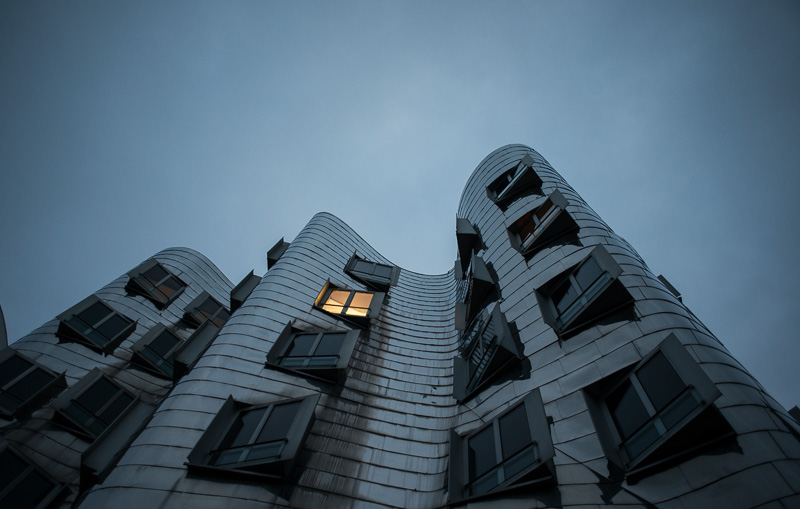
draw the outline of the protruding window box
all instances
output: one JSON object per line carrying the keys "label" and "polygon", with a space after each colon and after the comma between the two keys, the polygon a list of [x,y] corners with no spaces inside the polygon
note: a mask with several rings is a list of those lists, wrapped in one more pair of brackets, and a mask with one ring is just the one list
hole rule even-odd
{"label": "protruding window box", "polygon": [[162,324],[158,323],[130,348],[134,354],[130,362],[157,376],[172,380],[174,373],[174,354],[184,342]]}
{"label": "protruding window box", "polygon": [[495,305],[491,311],[482,311],[472,322],[463,335],[461,355],[454,357],[453,388],[455,399],[463,403],[500,376],[513,371],[524,357],[513,337],[509,326],[499,306]]}
{"label": "protruding window box", "polygon": [[497,297],[496,285],[496,281],[483,260],[473,252],[471,261],[467,271],[467,277],[468,283],[463,302],[456,303],[456,330],[463,330],[466,326],[481,309],[485,308],[488,302],[492,299]]}
{"label": "protruding window box", "polygon": [[77,342],[105,355],[112,353],[135,329],[136,323],[114,310],[95,295],[92,295],[58,316],[59,324],[56,334],[61,341]]}
{"label": "protruding window box", "polygon": [[348,262],[345,268],[345,272],[354,278],[362,282],[371,288],[384,292],[388,291],[390,287],[396,284],[399,277],[400,271],[399,267],[375,262],[369,261],[358,256],[354,253]]}
{"label": "protruding window box", "polygon": [[214,475],[261,481],[281,481],[289,476],[299,451],[306,439],[314,420],[314,411],[320,397],[318,393],[306,397],[277,401],[262,405],[247,405],[229,397],[189,455],[186,463],[191,473],[199,475]]}
{"label": "protruding window box", "polygon": [[206,291],[202,291],[184,310],[184,321],[192,327],[197,327],[206,321],[211,321],[217,328],[222,328],[230,317],[230,312]]}
{"label": "protruding window box", "polygon": [[597,246],[582,261],[539,288],[537,294],[544,319],[562,337],[567,337],[590,325],[597,320],[633,303],[633,298],[618,278],[623,271],[603,246]]}
{"label": "protruding window box", "polygon": [[158,309],[164,309],[184,291],[186,284],[170,272],[154,258],[146,261],[128,273],[129,279],[125,290],[136,295],[141,295],[154,303]]}
{"label": "protruding window box", "polygon": [[45,470],[40,468],[27,458],[24,453],[3,439],[0,443],[0,464],[3,470],[3,477],[0,486],[0,507],[9,508],[25,508],[44,509],[51,506],[67,492],[68,488],[49,475]]}
{"label": "protruding window box", "polygon": [[576,232],[579,228],[572,216],[566,211],[567,201],[557,189],[538,206],[513,221],[507,230],[512,246],[527,258],[533,256],[537,251],[570,233]]}
{"label": "protruding window box", "polygon": [[515,199],[532,193],[541,194],[542,180],[536,173],[533,168],[534,160],[530,155],[526,155],[515,167],[505,172],[488,185],[486,189],[488,198],[498,205],[504,210]]}
{"label": "protruding window box", "polygon": [[366,292],[341,288],[327,281],[323,287],[315,301],[315,307],[331,315],[344,319],[361,326],[368,324],[369,320],[376,318],[379,314],[385,295],[384,293],[372,292]]}
{"label": "protruding window box", "polygon": [[260,282],[262,278],[254,274],[252,270],[246,277],[231,290],[230,297],[230,305],[231,313],[234,313],[245,301]]}
{"label": "protruding window box", "polygon": [[461,262],[462,273],[466,273],[467,267],[471,260],[473,251],[480,249],[481,243],[480,235],[475,227],[465,218],[456,218],[456,236],[458,248],[459,258]]}
{"label": "protruding window box", "polygon": [[26,416],[35,409],[41,407],[67,387],[64,373],[58,374],[32,360],[11,348],[0,349],[0,416],[7,419]]}
{"label": "protruding window box", "polygon": [[220,332],[220,328],[216,326],[214,322],[207,320],[195,330],[193,334],[176,349],[173,354],[173,381],[176,382],[192,369],[197,362],[211,345]]}
{"label": "protruding window box", "polygon": [[359,336],[360,331],[356,330],[344,331],[313,331],[309,332],[293,329],[290,321],[281,333],[267,356],[267,366],[320,379],[337,384],[343,377]]}
{"label": "protruding window box", "polygon": [[267,254],[267,260],[268,270],[272,268],[282,256],[289,247],[291,243],[284,241],[284,238],[282,238],[271,248],[270,248]]}
{"label": "protruding window box", "polygon": [[712,404],[721,394],[674,334],[670,334],[660,345],[633,367],[614,374],[588,387],[584,392],[590,412],[606,455],[611,462],[626,471],[628,476],[635,476],[703,447],[734,435],[733,429]]}
{"label": "protruding window box", "polygon": [[455,431],[451,431],[450,446],[449,499],[450,503],[463,502],[492,494],[523,487],[529,488],[538,485],[552,484],[555,480],[555,468],[552,460],[554,453],[548,422],[539,390],[535,389],[526,395],[520,403],[507,410],[478,429],[465,436],[458,435]]}

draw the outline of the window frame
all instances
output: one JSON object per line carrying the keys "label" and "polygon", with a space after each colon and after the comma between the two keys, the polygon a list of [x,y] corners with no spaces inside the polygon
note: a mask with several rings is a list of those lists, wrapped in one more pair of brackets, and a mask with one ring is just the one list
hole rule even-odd
{"label": "window frame", "polygon": [[[111,354],[136,328],[137,323],[116,310],[108,303],[93,294],[57,316],[59,323],[56,335],[63,342],[76,342],[106,356]],[[99,345],[86,336],[86,331],[77,330],[70,320],[97,303],[100,303],[111,311],[104,318],[93,325],[86,324],[96,332],[98,326],[104,324],[114,316],[119,316],[128,324],[103,345]]]}
{"label": "window frame", "polygon": [[[230,318],[231,312],[207,291],[204,290],[184,308],[183,320],[192,328],[197,328],[204,323],[208,321],[212,322],[217,327],[221,329]],[[218,309],[208,317],[200,320],[195,316],[195,312],[199,313],[198,308],[209,300],[218,305]],[[223,320],[218,324],[216,323],[223,311],[229,316]]]}
{"label": "window frame", "polygon": [[[555,481],[555,469],[553,461],[554,451],[550,428],[549,420],[545,413],[540,391],[536,388],[481,426],[463,435],[459,434],[451,428],[450,441],[450,461],[448,487],[448,502],[462,502],[491,496],[504,491],[539,484],[547,484]],[[524,405],[531,442],[508,458],[503,460],[500,420]],[[469,442],[489,427],[493,429],[496,464],[475,479],[470,479],[470,465]],[[508,478],[502,480],[488,490],[473,494],[470,487],[478,480],[499,469],[511,459],[532,446],[535,446],[536,458],[533,462]]]}
{"label": "window frame", "polygon": [[[306,331],[293,328],[293,322],[289,321],[276,340],[266,357],[266,365],[279,370],[314,378],[333,383],[339,383],[343,377],[361,333],[359,329],[351,330],[312,330]],[[307,334],[317,334],[315,345],[318,346],[325,334],[345,334],[336,361],[333,365],[306,366],[289,366],[281,364],[286,352],[298,336]],[[315,356],[309,354],[310,358]]]}
{"label": "window frame", "polygon": [[487,197],[494,203],[504,209],[509,204],[527,194],[541,194],[541,189],[543,184],[542,180],[533,168],[535,161],[530,154],[526,154],[518,163],[495,178],[491,183],[486,186]]}
{"label": "window frame", "polygon": [[[400,274],[400,268],[394,265],[387,264],[371,261],[359,256],[355,251],[346,264],[344,271],[350,276],[366,285],[370,288],[383,292],[388,291],[390,287],[396,285]],[[390,274],[388,277],[380,276],[375,276],[374,273],[378,266],[385,267],[390,269]],[[372,272],[368,273],[355,269],[359,262],[372,265]]]}
{"label": "window frame", "polygon": [[[192,473],[244,478],[259,481],[279,481],[289,476],[299,453],[313,425],[315,418],[315,410],[320,398],[319,392],[303,397],[277,400],[255,405],[248,404],[235,400],[232,395],[227,398],[188,456],[185,464]],[[224,466],[210,464],[211,456],[228,436],[239,415],[251,411],[299,401],[301,403],[291,423],[283,447],[277,457],[241,462]],[[263,425],[256,431],[261,432],[269,416],[265,414]],[[249,442],[243,445],[256,445]]]}
{"label": "window frame", "polygon": [[50,474],[28,458],[22,451],[6,440],[0,440],[0,454],[7,451],[18,458],[26,467],[4,490],[0,491],[0,504],[3,504],[3,498],[7,496],[18,486],[32,473],[37,474],[53,486],[37,504],[33,509],[43,509],[48,507],[67,489],[66,485],[60,482],[50,475]]}
{"label": "window frame", "polygon": [[480,235],[476,227],[466,218],[456,217],[456,237],[458,249],[458,260],[460,261],[461,273],[460,280],[464,277],[472,258],[473,252],[480,249],[482,242]]}
{"label": "window frame", "polygon": [[[560,191],[556,190],[531,209],[508,220],[507,232],[512,246],[527,259],[531,257],[544,247],[560,239],[569,234],[579,230],[579,226],[567,210],[568,203]],[[533,231],[523,239],[521,233],[532,221],[535,225]],[[548,205],[550,205],[545,217],[539,218],[538,212]]]}
{"label": "window frame", "polygon": [[[12,348],[6,347],[0,351],[0,368],[13,357],[18,357],[31,365],[20,374],[7,382],[4,386],[0,387],[0,393],[5,393],[25,381],[28,376],[37,370],[42,371],[51,378],[48,382],[42,385],[32,393],[29,397],[12,408],[7,408],[0,402],[0,417],[9,419],[22,417],[26,415],[34,408],[47,402],[67,387],[65,376],[65,371],[59,374],[40,364]],[[14,395],[8,398],[17,399]]]}
{"label": "window frame", "polygon": [[[125,288],[127,292],[137,295],[141,295],[151,302],[160,310],[165,309],[180,296],[188,285],[182,280],[174,274],[155,258],[151,258],[127,273],[129,279]],[[164,299],[160,299],[153,295],[154,289],[171,277],[181,285],[171,296]],[[144,273],[158,266],[168,274],[153,286],[148,278],[144,277]]]}
{"label": "window frame", "polygon": [[[148,372],[162,378],[173,380],[175,371],[174,362],[175,353],[182,347],[184,340],[176,335],[168,328],[164,324],[159,322],[130,347],[133,354],[131,362],[137,366],[142,368]],[[169,365],[171,369],[168,371],[163,368],[161,363],[155,363],[141,352],[148,349],[153,342],[160,338],[162,334],[167,334],[176,339],[176,343],[168,350],[164,356],[159,356],[163,361]],[[154,350],[154,354],[158,355]]]}
{"label": "window frame", "polygon": [[[385,296],[384,292],[375,292],[358,290],[354,290],[334,284],[330,280],[326,280],[314,303],[315,308],[331,316],[360,325],[364,325],[379,315]],[[368,307],[365,316],[346,314],[346,310],[349,310],[350,305],[357,294],[369,294],[372,296]],[[342,313],[337,313],[324,309],[328,299],[333,291],[338,291],[349,292],[349,295],[345,303],[342,307]]]}

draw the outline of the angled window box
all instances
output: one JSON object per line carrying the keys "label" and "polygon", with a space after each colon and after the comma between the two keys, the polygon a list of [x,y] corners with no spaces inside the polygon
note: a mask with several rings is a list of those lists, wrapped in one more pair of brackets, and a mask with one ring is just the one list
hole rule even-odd
{"label": "angled window box", "polygon": [[467,285],[463,302],[457,304],[458,323],[456,329],[463,330],[465,325],[471,321],[481,309],[485,308],[491,300],[497,298],[496,283],[495,277],[490,272],[482,258],[473,253],[470,264],[467,269]]}
{"label": "angled window box", "polygon": [[254,274],[253,270],[239,283],[231,290],[230,297],[230,304],[231,314],[235,312],[245,301],[260,282],[262,278]]}
{"label": "angled window box", "polygon": [[530,194],[541,194],[542,180],[536,173],[533,168],[534,160],[530,155],[526,155],[516,166],[505,172],[488,185],[486,189],[487,195],[491,201],[495,203],[503,209],[517,198]]}
{"label": "angled window box", "polygon": [[268,270],[272,268],[282,256],[289,247],[291,243],[284,241],[284,238],[282,238],[271,248],[270,248],[267,254],[267,260]]}
{"label": "angled window box", "polygon": [[185,309],[183,319],[192,327],[198,327],[206,321],[211,321],[216,327],[221,328],[227,321],[230,317],[229,311],[206,291],[202,291]]}
{"label": "angled window box", "polygon": [[0,351],[0,416],[7,419],[24,416],[34,409],[45,404],[67,387],[64,373],[58,374],[38,364],[12,348],[6,348]]}
{"label": "angled window box", "polygon": [[388,291],[390,287],[396,284],[399,276],[400,271],[399,267],[368,261],[358,256],[354,253],[348,262],[345,268],[345,272],[349,275],[376,290],[384,292]]}
{"label": "angled window box", "polygon": [[155,375],[169,380],[173,380],[174,352],[184,343],[162,324],[158,323],[131,347],[133,354],[131,362],[137,366]]}
{"label": "angled window box", "polygon": [[458,249],[458,253],[461,264],[462,273],[465,273],[472,258],[472,251],[481,249],[481,241],[480,236],[476,228],[465,218],[456,218],[456,234]]}
{"label": "angled window box", "polygon": [[105,355],[111,354],[135,329],[137,323],[115,311],[96,296],[92,295],[58,316],[59,324],[56,334],[61,341],[77,342]]}
{"label": "angled window box", "polygon": [[315,307],[331,315],[348,320],[359,325],[366,325],[372,319],[378,316],[385,297],[384,293],[358,291],[341,288],[327,281],[323,287],[315,301]]}
{"label": "angled window box", "polygon": [[272,367],[322,379],[329,382],[336,383],[340,381],[343,376],[350,359],[360,332],[356,330],[344,331],[315,331],[307,332],[294,329],[289,321],[267,356],[267,365]]}
{"label": "angled window box", "polygon": [[674,334],[670,334],[659,346],[634,367],[615,374],[587,388],[584,393],[603,448],[609,460],[633,476],[700,447],[732,436],[734,431],[712,404],[720,395],[719,390],[698,365]]}
{"label": "angled window box", "polygon": [[562,337],[568,336],[588,326],[593,322],[632,303],[633,298],[618,278],[623,271],[603,246],[597,246],[581,262],[548,282],[536,291],[544,319]]}
{"label": "angled window box", "polygon": [[87,441],[92,442],[112,424],[127,413],[133,403],[138,399],[102,373],[99,368],[94,368],[73,386],[69,388],[53,401],[51,405],[55,411],[53,421],[63,426]]}
{"label": "angled window box", "polygon": [[262,405],[246,405],[229,397],[189,455],[186,464],[191,472],[196,474],[215,475],[262,481],[279,481],[288,477],[298,454],[314,422],[314,410],[321,395],[314,394],[306,397],[277,401]]}
{"label": "angled window box", "polygon": [[52,477],[45,470],[40,468],[31,461],[19,450],[11,444],[3,440],[0,444],[0,465],[2,469],[2,478],[0,482],[0,507],[15,508],[28,508],[43,509],[48,507],[61,497],[67,488]]}
{"label": "angled window box", "polygon": [[519,366],[521,360],[524,356],[515,340],[499,306],[495,305],[491,312],[484,311],[475,318],[463,335],[462,342],[461,356],[454,357],[453,388],[455,399],[463,403],[500,376],[511,372]]}
{"label": "angled window box", "polygon": [[153,302],[158,309],[164,309],[184,291],[186,284],[174,275],[155,259],[149,259],[128,273],[129,279],[125,290],[132,294],[141,295]]}
{"label": "angled window box", "polygon": [[512,222],[507,231],[513,247],[527,258],[535,254],[538,250],[562,237],[579,229],[578,225],[566,209],[567,201],[560,192],[556,190],[540,205],[524,214]]}
{"label": "angled window box", "polygon": [[207,320],[200,325],[188,339],[183,342],[172,352],[173,362],[173,381],[176,383],[187,373],[191,370],[217,337],[220,331],[213,321]]}
{"label": "angled window box", "polygon": [[449,499],[450,503],[461,502],[502,491],[554,482],[555,476],[553,461],[554,451],[548,423],[539,390],[535,389],[525,396],[522,401],[466,436],[461,436],[451,430],[449,480]]}

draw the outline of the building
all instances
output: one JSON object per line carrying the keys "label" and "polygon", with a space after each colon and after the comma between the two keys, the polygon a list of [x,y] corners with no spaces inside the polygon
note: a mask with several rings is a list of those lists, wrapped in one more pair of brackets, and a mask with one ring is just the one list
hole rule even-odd
{"label": "building", "polygon": [[467,180],[456,219],[457,260],[446,275],[421,275],[393,265],[338,218],[321,212],[290,243],[280,240],[268,254],[268,273],[248,276],[235,287],[209,260],[189,248],[162,251],[0,353],[1,505],[24,507],[262,507],[266,505],[301,507],[595,507],[603,504],[642,507],[800,507],[800,427],[682,303],[679,293],[663,278],[652,274],[634,248],[613,232],[536,151],[514,144],[490,153]]}

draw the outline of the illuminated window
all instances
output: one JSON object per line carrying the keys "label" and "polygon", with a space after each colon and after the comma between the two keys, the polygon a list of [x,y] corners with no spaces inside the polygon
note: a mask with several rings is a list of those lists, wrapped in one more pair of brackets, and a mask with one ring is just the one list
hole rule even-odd
{"label": "illuminated window", "polygon": [[59,375],[39,365],[11,348],[5,348],[0,353],[0,415],[9,418],[15,415],[25,407],[43,404],[67,386],[63,374]]}
{"label": "illuminated window", "polygon": [[0,506],[11,508],[42,508],[47,507],[56,499],[64,487],[43,470],[38,468],[19,451],[6,442],[0,444]]}
{"label": "illuminated window", "polygon": [[160,309],[165,308],[181,294],[186,286],[183,282],[171,273],[155,259],[150,259],[127,274],[130,278],[126,288],[129,292],[141,295],[149,299]]}
{"label": "illuminated window", "polygon": [[515,199],[531,193],[539,194],[541,191],[542,181],[533,169],[534,159],[529,155],[527,155],[512,168],[506,171],[486,187],[489,199],[503,208]]}
{"label": "illuminated window", "polygon": [[221,328],[227,321],[230,317],[228,310],[207,292],[205,290],[185,308],[184,318],[192,327],[197,327],[208,320],[213,323],[216,327]]}
{"label": "illuminated window", "polygon": [[327,281],[315,302],[315,306],[329,313],[360,321],[377,316],[385,294],[381,293],[365,292],[353,290],[341,289]]}
{"label": "illuminated window", "polygon": [[319,393],[305,398],[290,399],[257,406],[243,405],[230,396],[189,455],[187,464],[191,470],[208,474],[233,475],[255,479],[278,479],[288,477],[296,456],[309,432],[314,419],[314,410],[319,399]]}
{"label": "illuminated window", "polygon": [[516,486],[550,482],[554,481],[554,468],[552,460],[554,452],[548,424],[538,389],[528,394],[521,402],[476,430],[463,437],[451,431],[450,450],[450,465],[449,500],[454,502],[512,488]]}
{"label": "illuminated window", "polygon": [[132,362],[155,374],[173,380],[174,354],[183,343],[180,339],[167,329],[164,325],[159,323],[131,347],[133,354]]}
{"label": "illuminated window", "polygon": [[108,355],[132,333],[136,325],[133,321],[117,312],[93,295],[58,316],[60,323],[56,334],[61,340],[79,342],[90,348]]}
{"label": "illuminated window", "polygon": [[305,332],[292,329],[292,325],[289,321],[267,356],[267,365],[277,367],[324,379],[335,383],[342,377],[350,359],[359,335],[359,330],[343,331],[323,331]]}
{"label": "illuminated window", "polygon": [[349,275],[373,288],[383,291],[387,291],[391,285],[396,284],[400,271],[398,267],[365,260],[354,254],[346,265],[345,270]]}
{"label": "illuminated window", "polygon": [[543,203],[514,220],[508,228],[508,232],[513,246],[524,255],[529,256],[533,255],[537,250],[569,233],[578,230],[578,225],[566,211],[567,201],[559,191],[554,191]]}

